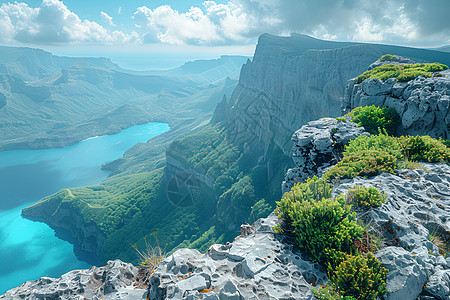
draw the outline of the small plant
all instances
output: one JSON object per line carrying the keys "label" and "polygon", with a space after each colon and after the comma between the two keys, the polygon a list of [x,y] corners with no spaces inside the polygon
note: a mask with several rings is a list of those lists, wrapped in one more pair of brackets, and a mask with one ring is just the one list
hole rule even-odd
{"label": "small plant", "polygon": [[136,244],[131,246],[135,249],[140,260],[140,265],[144,267],[150,268],[150,274],[152,274],[157,267],[160,262],[166,258],[166,250],[161,248],[157,236],[157,232],[151,234],[155,239],[155,245],[153,246],[148,242],[146,237],[144,238],[145,242],[145,250],[139,250]]}
{"label": "small plant", "polygon": [[320,286],[320,287],[317,291],[315,288],[311,288],[313,293],[318,299],[323,300],[357,300],[356,298],[349,296],[341,296],[334,288],[332,284],[327,283],[325,286]]}
{"label": "small plant", "polygon": [[385,201],[388,195],[379,192],[377,188],[371,187],[359,186],[355,185],[353,189],[349,189],[346,197],[346,201],[349,205],[353,205],[364,208],[374,207],[378,207],[382,205]]}
{"label": "small plant", "polygon": [[450,238],[447,234],[447,238],[444,234],[439,233],[437,225],[429,234],[429,238],[432,243],[436,246],[438,247],[439,253],[439,254],[444,256],[445,257],[449,256],[450,250]]}
{"label": "small plant", "polygon": [[352,121],[360,126],[363,126],[366,131],[372,134],[378,134],[381,129],[381,131],[386,130],[389,134],[393,134],[396,126],[400,122],[400,118],[398,114],[395,109],[388,107],[382,107],[382,108],[371,105],[372,106],[359,107],[355,108],[349,113],[347,115],[352,118]]}
{"label": "small plant", "polygon": [[386,287],[386,278],[388,270],[381,266],[381,264],[371,252],[364,256],[360,254],[356,255],[350,255],[346,253],[336,251],[330,254],[333,258],[328,270],[330,275],[330,279],[334,287],[341,295],[355,297],[353,298],[364,300],[372,300],[382,296],[387,292]]}
{"label": "small plant", "polygon": [[336,120],[339,121],[344,121],[347,119],[344,117],[337,117]]}

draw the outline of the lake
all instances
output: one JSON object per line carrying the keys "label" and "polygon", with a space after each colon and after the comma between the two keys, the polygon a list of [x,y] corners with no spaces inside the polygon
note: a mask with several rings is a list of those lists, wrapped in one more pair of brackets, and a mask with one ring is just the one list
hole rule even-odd
{"label": "lake", "polygon": [[55,236],[55,232],[47,225],[43,223],[30,221],[21,217],[21,210],[48,195],[54,193],[63,188],[96,185],[108,177],[109,172],[101,170],[101,165],[121,157],[126,150],[139,142],[144,142],[170,129],[166,123],[150,123],[142,125],[134,126],[124,130],[117,134],[92,138],[64,148],[40,150],[16,150],[0,152],[0,294],[29,280],[35,280],[43,276],[52,277],[58,277],[67,272],[74,269],[90,268],[92,265],[87,262],[89,256],[77,258],[74,254],[74,246],[65,240]]}

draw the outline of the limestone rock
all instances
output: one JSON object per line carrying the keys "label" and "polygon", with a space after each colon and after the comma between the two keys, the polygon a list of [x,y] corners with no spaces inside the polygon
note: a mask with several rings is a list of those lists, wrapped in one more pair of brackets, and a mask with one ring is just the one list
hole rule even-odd
{"label": "limestone rock", "polygon": [[425,288],[425,293],[433,296],[440,300],[450,299],[450,269],[445,270],[440,270],[431,276],[428,281]]}
{"label": "limestone rock", "polygon": [[362,134],[368,135],[364,128],[360,127],[346,119],[340,120],[329,118],[323,118],[316,121],[311,121],[293,134],[292,139],[293,143],[292,152],[292,158],[297,167],[288,170],[285,176],[285,180],[282,184],[282,193],[288,192],[295,183],[304,181],[309,177],[321,174],[323,170],[335,164],[339,161],[343,148],[351,140]]}
{"label": "limestone rock", "polygon": [[347,85],[341,108],[345,113],[356,107],[370,105],[391,107],[395,109],[400,116],[401,120],[401,124],[397,129],[397,135],[429,135],[433,137],[438,137],[449,138],[450,118],[449,110],[450,104],[450,70],[440,72],[444,77],[438,77],[426,78],[420,77],[405,83],[396,82],[395,79],[389,79],[384,82],[378,79],[367,79],[359,84],[354,84],[355,80],[350,80]]}
{"label": "limestone rock", "polygon": [[10,290],[0,297],[0,299],[28,299],[32,300],[37,299],[113,299],[141,299],[146,293],[143,283],[148,274],[128,263],[125,263],[119,260],[114,261],[108,261],[107,265],[103,267],[93,267],[89,270],[78,270],[72,271],[63,275],[57,279],[43,277],[35,281],[29,281],[16,288]]}
{"label": "limestone rock", "polygon": [[268,218],[261,219],[252,226],[252,233],[245,237],[237,237],[233,243],[225,245],[212,245],[206,254],[202,254],[195,250],[183,249],[178,250],[163,262],[159,266],[150,280],[150,299],[257,299],[313,299],[311,285],[326,284],[326,275],[319,266],[305,259],[287,243],[283,242],[282,237],[273,233],[272,226],[278,224],[278,218],[272,213]]}
{"label": "limestone rock", "polygon": [[388,174],[384,173],[371,178],[356,177],[341,184],[332,192],[336,195],[344,192],[355,185],[373,186],[388,196],[385,203],[380,207],[367,210],[358,210],[358,217],[367,225],[369,229],[383,239],[385,248],[374,254],[389,271],[387,281],[388,294],[385,299],[408,299],[415,300],[422,292],[423,287],[427,281],[430,283],[423,295],[446,295],[447,277],[450,266],[443,256],[438,256],[439,250],[431,241],[429,236],[432,232],[443,235],[444,239],[449,238],[450,226],[450,203],[450,166],[443,164],[435,164],[423,163],[423,169],[409,170],[398,170],[396,174]]}

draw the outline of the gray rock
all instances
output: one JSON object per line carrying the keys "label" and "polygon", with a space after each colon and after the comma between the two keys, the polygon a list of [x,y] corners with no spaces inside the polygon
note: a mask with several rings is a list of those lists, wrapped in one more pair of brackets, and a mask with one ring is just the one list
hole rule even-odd
{"label": "gray rock", "polygon": [[144,281],[147,275],[143,269],[140,270],[129,263],[125,263],[119,260],[109,261],[105,267],[93,267],[89,270],[78,270],[72,271],[63,275],[57,279],[43,277],[35,281],[29,281],[16,288],[10,290],[0,297],[0,299],[28,299],[32,300],[37,299],[106,299],[145,299],[146,291]]}
{"label": "gray rock", "polygon": [[440,300],[450,299],[450,269],[445,270],[440,270],[431,276],[428,281],[425,288],[425,292],[435,297]]}
{"label": "gray rock", "polygon": [[292,158],[297,167],[288,170],[285,175],[285,179],[282,184],[282,193],[288,192],[295,183],[304,181],[309,177],[320,174],[327,168],[338,162],[345,145],[351,140],[363,134],[368,135],[363,128],[348,120],[339,120],[331,118],[324,118],[310,122],[294,133],[292,140],[294,144],[292,148]]}
{"label": "gray rock", "polygon": [[387,281],[388,294],[385,299],[416,299],[420,295],[425,284],[430,278],[436,278],[430,286],[431,290],[445,290],[446,284],[445,277],[441,271],[450,269],[448,261],[438,255],[439,251],[436,245],[431,242],[429,235],[433,232],[443,235],[444,239],[449,238],[450,226],[450,166],[443,164],[434,164],[424,163],[423,167],[427,170],[418,169],[414,170],[398,170],[396,174],[381,174],[372,178],[363,178],[357,177],[340,185],[332,192],[336,195],[342,193],[356,185],[372,186],[377,188],[388,196],[385,203],[380,207],[367,210],[357,210],[358,217],[377,235],[384,240],[383,244],[386,248],[378,251],[375,255],[389,271]]}
{"label": "gray rock", "polygon": [[384,83],[378,79],[367,79],[359,84],[355,84],[354,80],[350,80],[347,85],[345,95],[342,99],[342,103],[341,108],[343,112],[347,112],[356,107],[370,105],[391,107],[395,109],[400,116],[401,122],[397,129],[397,135],[407,134],[410,135],[429,135],[433,137],[438,137],[449,138],[450,118],[449,112],[450,96],[448,91],[450,90],[450,72],[447,70],[440,72],[444,77],[438,77],[426,78],[420,77],[405,83],[396,82],[395,79],[388,79]]}
{"label": "gray rock", "polygon": [[[212,245],[205,255],[193,250],[183,249],[177,251],[161,263],[150,280],[150,299],[189,299],[192,295],[196,300],[200,297],[212,297],[210,299],[312,299],[311,285],[326,284],[326,275],[319,266],[303,258],[301,254],[295,251],[277,235],[273,233],[271,226],[278,224],[278,218],[273,213],[267,218],[258,220],[253,226],[252,234],[236,238],[233,243],[225,245]],[[199,292],[205,288],[210,289],[210,293]]]}
{"label": "gray rock", "polygon": [[412,253],[408,252],[402,248],[398,247],[387,247],[377,252],[375,256],[380,260],[382,266],[388,269],[389,271],[387,278],[387,286],[386,284],[387,291],[386,298],[390,300],[415,300],[422,291],[422,289],[428,278],[427,273],[423,266],[420,265],[414,257]]}

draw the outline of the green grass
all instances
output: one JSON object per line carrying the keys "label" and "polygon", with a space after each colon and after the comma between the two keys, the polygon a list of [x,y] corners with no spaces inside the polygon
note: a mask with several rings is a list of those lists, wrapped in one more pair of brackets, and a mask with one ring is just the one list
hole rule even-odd
{"label": "green grass", "polygon": [[448,66],[443,64],[437,63],[420,63],[416,64],[409,64],[403,65],[387,64],[379,66],[365,72],[357,77],[355,83],[358,84],[366,79],[373,78],[379,79],[385,81],[390,78],[396,78],[397,81],[402,82],[406,82],[414,79],[419,76],[428,77],[426,78],[432,77],[434,73],[448,69]]}

